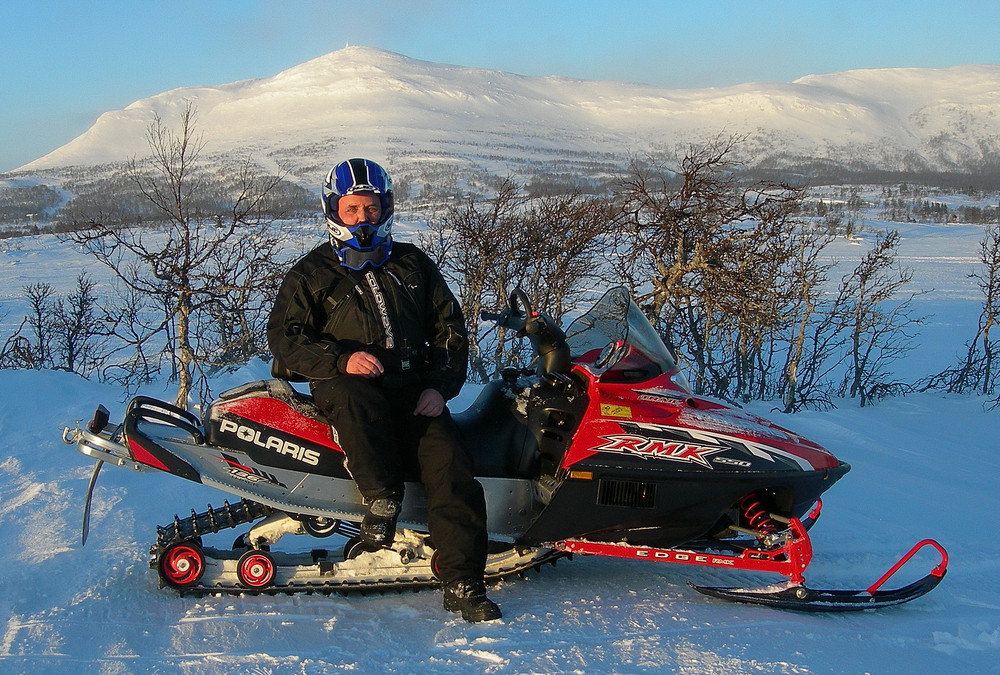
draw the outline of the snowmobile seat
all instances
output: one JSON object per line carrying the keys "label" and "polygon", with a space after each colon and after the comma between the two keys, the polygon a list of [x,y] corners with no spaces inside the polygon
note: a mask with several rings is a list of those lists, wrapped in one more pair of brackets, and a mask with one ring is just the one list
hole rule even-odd
{"label": "snowmobile seat", "polygon": [[222,392],[219,396],[219,401],[225,401],[252,396],[268,396],[287,404],[298,413],[321,422],[326,423],[324,416],[310,395],[299,392],[293,388],[287,380],[274,378],[247,383]]}

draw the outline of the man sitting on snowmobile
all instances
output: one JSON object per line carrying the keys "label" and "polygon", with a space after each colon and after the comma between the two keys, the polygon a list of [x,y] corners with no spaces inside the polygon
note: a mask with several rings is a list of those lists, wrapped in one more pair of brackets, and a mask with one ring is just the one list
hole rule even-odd
{"label": "man sitting on snowmobile", "polygon": [[464,319],[458,303],[434,263],[413,244],[392,241],[394,199],[391,178],[378,163],[356,158],[336,164],[325,181],[322,202],[330,238],[299,260],[284,278],[267,326],[267,338],[275,360],[275,372],[308,380],[315,402],[323,412],[346,456],[348,469],[369,507],[361,526],[361,537],[374,549],[392,544],[403,498],[404,482],[415,467],[426,490],[429,535],[437,551],[437,569],[444,588],[444,607],[471,621],[499,619],[502,612],[486,595],[483,576],[487,553],[486,509],[483,488],[474,478],[472,462],[445,402],[459,393],[466,379],[468,348]]}

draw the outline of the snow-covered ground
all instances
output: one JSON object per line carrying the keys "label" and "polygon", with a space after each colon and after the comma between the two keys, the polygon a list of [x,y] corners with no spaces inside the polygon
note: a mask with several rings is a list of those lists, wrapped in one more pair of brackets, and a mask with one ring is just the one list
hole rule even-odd
{"label": "snow-covered ground", "polygon": [[[490,594],[505,610],[502,621],[472,625],[443,610],[437,591],[351,597],[332,596],[182,598],[158,587],[146,553],[158,524],[223,501],[222,493],[171,477],[105,468],[97,485],[89,544],[80,547],[80,519],[92,462],[59,440],[62,427],[89,416],[102,401],[118,420],[124,407],[120,390],[59,372],[0,371],[0,438],[0,673],[332,673],[336,672],[531,673],[541,672],[812,673],[1000,673],[1000,548],[997,544],[1000,411],[986,409],[982,399],[927,393],[889,400],[864,410],[845,400],[833,411],[780,415],[761,403],[751,408],[831,449],[854,469],[825,496],[824,514],[812,532],[816,555],[807,578],[816,587],[866,588],[917,540],[933,536],[950,551],[948,576],[932,594],[906,605],[876,612],[809,615],[715,601],[696,594],[684,582],[723,585],[764,584],[778,579],[636,561],[577,557],[527,577],[502,583]],[[900,225],[905,262],[914,268],[914,287],[935,290],[917,301],[929,316],[917,349],[900,369],[926,375],[947,366],[973,331],[979,299],[967,275],[974,267],[981,229],[969,226]],[[22,239],[16,248],[0,252],[0,314],[16,326],[22,308],[14,301],[24,284],[49,278],[63,294],[86,262],[45,237]],[[215,390],[267,375],[266,365],[257,363],[217,381]],[[890,585],[900,585],[927,572],[937,559],[925,551]],[[838,243],[839,256],[858,255],[862,244]],[[172,399],[169,385],[142,392]],[[455,405],[467,405],[475,392],[468,390]]]}

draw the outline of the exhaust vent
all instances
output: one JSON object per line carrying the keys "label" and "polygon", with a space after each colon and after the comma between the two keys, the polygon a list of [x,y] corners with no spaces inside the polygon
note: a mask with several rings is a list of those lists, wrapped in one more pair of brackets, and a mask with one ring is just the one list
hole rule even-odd
{"label": "exhaust vent", "polygon": [[656,483],[633,481],[609,480],[601,479],[599,483],[597,504],[604,506],[612,506],[634,508],[655,508]]}

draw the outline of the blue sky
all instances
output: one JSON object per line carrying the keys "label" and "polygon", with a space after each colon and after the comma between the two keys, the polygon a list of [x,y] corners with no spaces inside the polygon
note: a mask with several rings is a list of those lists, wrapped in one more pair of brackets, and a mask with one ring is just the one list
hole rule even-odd
{"label": "blue sky", "polygon": [[748,1],[600,0],[376,0],[275,1],[251,0],[0,0],[0,171],[9,170],[41,156],[82,134],[103,112],[173,88],[266,77],[349,44],[378,47],[423,60],[503,70],[524,75],[559,75],[576,78],[626,80],[672,87],[710,87],[757,81],[789,81],[805,75],[858,68],[937,67],[975,63],[1000,64],[1000,2],[994,0],[862,1],[850,0]]}

